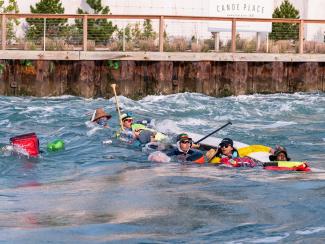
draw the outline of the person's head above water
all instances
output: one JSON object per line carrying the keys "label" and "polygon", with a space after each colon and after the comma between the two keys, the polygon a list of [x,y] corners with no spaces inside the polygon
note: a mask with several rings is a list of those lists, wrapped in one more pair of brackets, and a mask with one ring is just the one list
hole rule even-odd
{"label": "person's head above water", "polygon": [[178,135],[176,141],[177,139],[177,143],[180,150],[184,152],[188,152],[191,147],[192,142],[192,138],[189,137],[188,134],[184,133]]}
{"label": "person's head above water", "polygon": [[290,158],[288,156],[287,151],[285,147],[279,146],[277,145],[274,150],[274,153],[273,154],[269,156],[270,161],[290,161]]}
{"label": "person's head above water", "polygon": [[96,109],[93,113],[92,117],[91,118],[91,122],[94,122],[102,126],[107,127],[108,127],[107,121],[112,117],[112,116],[106,113],[103,108],[100,108]]}
{"label": "person's head above water", "polygon": [[225,138],[220,142],[219,147],[220,149],[222,154],[228,156],[232,155],[234,149],[233,144],[233,140],[229,138]]}
{"label": "person's head above water", "polygon": [[121,119],[123,124],[123,127],[126,128],[131,129],[131,127],[133,122],[133,118],[132,118],[131,114],[127,113],[125,113],[121,115]]}

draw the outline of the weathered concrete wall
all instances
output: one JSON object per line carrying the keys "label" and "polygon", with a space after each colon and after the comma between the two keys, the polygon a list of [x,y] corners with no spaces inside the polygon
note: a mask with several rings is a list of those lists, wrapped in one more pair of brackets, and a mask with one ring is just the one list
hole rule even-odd
{"label": "weathered concrete wall", "polygon": [[249,62],[205,61],[190,62],[180,61],[114,61],[115,63],[101,60],[93,61],[49,61],[41,60],[31,61],[30,65],[18,60],[1,60],[0,63],[4,65],[0,78],[0,94],[7,95],[56,96],[66,94],[87,97],[112,97],[112,92],[109,84],[116,83],[118,88],[118,93],[133,98],[137,98],[152,94],[168,94],[180,92],[197,92],[213,96],[224,96],[257,93],[296,92],[304,92],[325,91],[325,63],[319,62]]}

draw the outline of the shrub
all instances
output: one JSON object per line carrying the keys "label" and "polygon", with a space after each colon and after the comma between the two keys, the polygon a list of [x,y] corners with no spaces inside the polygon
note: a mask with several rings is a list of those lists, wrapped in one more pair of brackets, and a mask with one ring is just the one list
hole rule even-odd
{"label": "shrub", "polygon": [[181,38],[182,37],[178,38],[174,38],[174,39],[169,41],[168,44],[166,41],[166,46],[164,47],[165,51],[169,51],[182,52],[186,51],[189,47],[188,40],[187,42],[185,38]]}

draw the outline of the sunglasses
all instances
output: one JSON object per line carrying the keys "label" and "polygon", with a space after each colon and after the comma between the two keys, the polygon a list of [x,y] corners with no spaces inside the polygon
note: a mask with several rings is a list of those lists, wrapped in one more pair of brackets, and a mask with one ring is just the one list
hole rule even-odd
{"label": "sunglasses", "polygon": [[185,141],[179,141],[183,144],[186,144],[191,143],[191,142],[187,140]]}
{"label": "sunglasses", "polygon": [[228,144],[228,145],[223,144],[219,146],[221,147],[219,148],[227,148],[232,145]]}
{"label": "sunglasses", "polygon": [[133,119],[126,119],[122,121],[125,122],[131,122],[129,123],[133,122]]}

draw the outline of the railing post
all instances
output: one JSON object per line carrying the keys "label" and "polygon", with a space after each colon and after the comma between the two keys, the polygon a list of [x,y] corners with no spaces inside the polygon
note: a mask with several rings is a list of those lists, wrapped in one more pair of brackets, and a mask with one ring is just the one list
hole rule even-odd
{"label": "railing post", "polygon": [[1,18],[2,28],[1,26],[2,39],[1,37],[2,42],[1,44],[2,50],[6,50],[6,15],[4,14],[3,13]]}
{"label": "railing post", "polygon": [[43,25],[44,23],[43,30],[43,51],[46,51],[46,18],[44,18],[44,22]]}
{"label": "railing post", "polygon": [[299,53],[302,54],[304,53],[304,20],[301,19],[300,21],[299,28]]}
{"label": "railing post", "polygon": [[160,16],[159,29],[159,52],[163,52],[164,50],[163,51],[164,39],[164,16]]}
{"label": "railing post", "polygon": [[122,46],[122,51],[125,52],[126,45],[125,44],[126,39],[125,36],[125,26],[123,27],[123,31]]}
{"label": "railing post", "polygon": [[86,15],[84,15],[83,20],[83,51],[87,51],[88,37],[87,39],[88,33],[88,16]]}
{"label": "railing post", "polygon": [[231,52],[235,53],[236,51],[236,19],[232,19],[232,39]]}
{"label": "railing post", "polygon": [[269,51],[269,33],[267,33],[267,35],[266,39],[267,37],[266,42],[266,53],[270,52]]}

